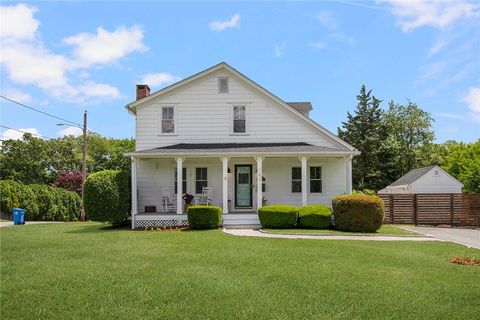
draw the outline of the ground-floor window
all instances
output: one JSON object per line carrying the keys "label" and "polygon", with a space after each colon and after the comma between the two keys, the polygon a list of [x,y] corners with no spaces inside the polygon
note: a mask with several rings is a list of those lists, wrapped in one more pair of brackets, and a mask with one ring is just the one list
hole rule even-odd
{"label": "ground-floor window", "polygon": [[196,168],[195,189],[196,194],[201,194],[203,189],[203,187],[207,187],[208,185],[208,175],[207,168]]}
{"label": "ground-floor window", "polygon": [[[183,193],[187,193],[187,172],[186,168],[182,168],[182,189]],[[174,178],[175,182],[174,186],[175,192],[176,195],[177,193],[177,169],[175,169],[175,176]]]}
{"label": "ground-floor window", "polygon": [[292,167],[291,174],[291,192],[294,193],[298,193],[302,192],[301,170],[301,168],[299,167]]}
{"label": "ground-floor window", "polygon": [[310,167],[310,193],[322,193],[322,188],[321,167]]}

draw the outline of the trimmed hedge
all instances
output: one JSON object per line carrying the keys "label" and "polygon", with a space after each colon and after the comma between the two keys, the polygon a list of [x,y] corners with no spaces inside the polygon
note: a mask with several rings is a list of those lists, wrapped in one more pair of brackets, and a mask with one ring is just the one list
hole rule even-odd
{"label": "trimmed hedge", "polygon": [[187,212],[189,227],[193,229],[210,229],[219,227],[222,223],[222,208],[215,206],[189,206]]}
{"label": "trimmed hedge", "polygon": [[331,221],[331,215],[332,215],[330,207],[326,205],[308,205],[300,208],[299,211],[298,227],[318,229],[326,229],[330,227]]}
{"label": "trimmed hedge", "polygon": [[74,192],[58,188],[37,184],[27,185],[14,181],[8,180],[0,181],[0,205],[2,212],[10,214],[13,208],[21,208],[26,210],[25,215],[25,220],[49,221],[53,220],[60,221],[67,221],[78,220],[80,214],[81,200],[79,196]]}
{"label": "trimmed hedge", "polygon": [[332,200],[335,228],[342,231],[365,232],[376,232],[382,225],[384,214],[384,207],[383,200],[376,196],[360,195],[342,195],[336,197]]}
{"label": "trimmed hedge", "polygon": [[104,222],[109,222],[113,224],[121,224],[126,222],[129,218],[131,205],[130,200],[130,177],[127,172],[112,170],[104,170],[89,175],[84,186],[84,206],[86,215],[90,220]]}
{"label": "trimmed hedge", "polygon": [[299,212],[299,208],[289,205],[272,205],[261,207],[258,211],[259,219],[261,224],[263,228],[291,228],[295,227]]}

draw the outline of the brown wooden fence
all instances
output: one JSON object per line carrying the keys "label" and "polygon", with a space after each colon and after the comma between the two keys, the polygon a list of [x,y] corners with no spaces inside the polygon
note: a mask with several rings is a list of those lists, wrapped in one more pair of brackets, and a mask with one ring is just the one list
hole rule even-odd
{"label": "brown wooden fence", "polygon": [[384,200],[385,216],[384,223],[401,224],[430,225],[471,226],[480,226],[480,193],[466,193],[462,194],[386,194],[378,195]]}

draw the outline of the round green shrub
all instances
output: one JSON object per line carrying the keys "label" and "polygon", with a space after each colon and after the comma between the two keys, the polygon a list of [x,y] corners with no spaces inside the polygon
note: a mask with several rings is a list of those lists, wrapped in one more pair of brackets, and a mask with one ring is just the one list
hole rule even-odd
{"label": "round green shrub", "polygon": [[128,173],[114,170],[107,170],[94,173],[88,176],[84,186],[84,207],[87,218],[94,221],[107,222],[115,224],[125,223],[129,217],[130,213],[130,181]]}
{"label": "round green shrub", "polygon": [[297,221],[299,210],[297,207],[289,205],[271,205],[262,207],[258,211],[259,219],[261,224],[263,228],[290,228],[295,227]]}
{"label": "round green shrub", "polygon": [[298,226],[305,228],[322,229],[326,229],[330,227],[331,221],[331,215],[332,215],[330,207],[326,205],[307,205],[309,206],[304,206],[299,209],[299,215]]}
{"label": "round green shrub", "polygon": [[222,208],[215,206],[190,206],[187,211],[189,227],[193,229],[210,229],[219,227],[222,223]]}
{"label": "round green shrub", "polygon": [[360,195],[343,195],[335,197],[332,201],[335,228],[342,231],[365,232],[376,232],[382,225],[384,217],[384,205],[382,199],[376,196]]}

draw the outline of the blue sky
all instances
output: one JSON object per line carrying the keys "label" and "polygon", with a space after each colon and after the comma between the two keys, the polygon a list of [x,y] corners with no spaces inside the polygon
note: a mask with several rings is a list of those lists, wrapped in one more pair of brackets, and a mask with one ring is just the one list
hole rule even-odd
{"label": "blue sky", "polygon": [[[435,117],[434,128],[438,143],[451,139],[472,142],[480,137],[480,3],[471,1],[441,2],[416,1],[412,2],[397,1],[285,2],[176,3],[148,2],[3,2],[1,13],[1,94],[29,105],[76,122],[81,122],[83,110],[88,109],[90,129],[103,135],[114,137],[134,137],[134,118],[122,107],[135,98],[135,84],[147,81],[154,91],[222,61],[226,62],[286,101],[311,101],[315,108],[310,117],[334,132],[356,104],[355,97],[363,83],[383,100],[384,109],[390,99],[404,104],[409,98]],[[36,133],[45,137],[56,137],[65,133],[79,134],[77,129],[57,126],[58,121],[1,100],[1,125]],[[3,139],[18,136],[15,132],[1,128]]]}

